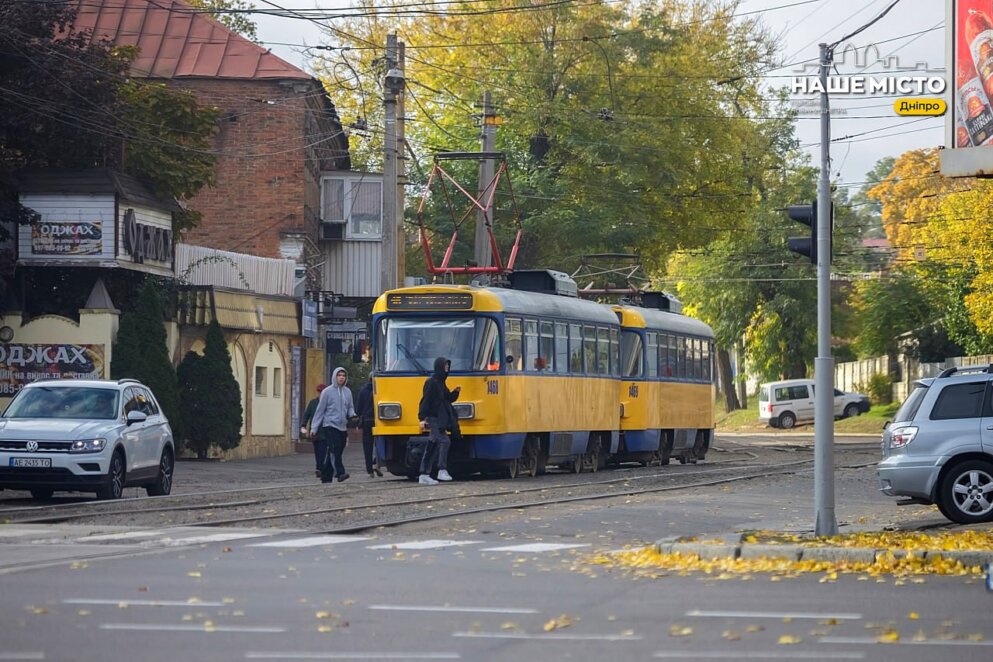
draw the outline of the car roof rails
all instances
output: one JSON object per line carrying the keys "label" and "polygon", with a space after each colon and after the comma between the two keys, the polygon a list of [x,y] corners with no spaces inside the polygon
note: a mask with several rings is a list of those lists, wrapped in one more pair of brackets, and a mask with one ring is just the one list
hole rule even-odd
{"label": "car roof rails", "polygon": [[947,368],[937,375],[937,378],[945,378],[956,374],[967,373],[982,373],[993,374],[993,364],[986,366],[968,366]]}
{"label": "car roof rails", "polygon": [[117,384],[132,383],[138,384],[140,383],[138,379],[132,378],[122,378],[117,380]]}

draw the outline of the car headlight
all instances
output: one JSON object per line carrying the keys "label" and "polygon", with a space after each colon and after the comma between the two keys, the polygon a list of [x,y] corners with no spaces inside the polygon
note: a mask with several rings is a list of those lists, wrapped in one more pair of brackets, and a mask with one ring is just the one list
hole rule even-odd
{"label": "car headlight", "polygon": [[106,445],[106,439],[100,438],[95,439],[81,440],[75,440],[70,448],[70,453],[93,453],[102,451]]}
{"label": "car headlight", "polygon": [[378,416],[380,420],[397,420],[401,418],[402,408],[399,403],[380,403],[378,407]]}
{"label": "car headlight", "polygon": [[453,403],[453,407],[456,413],[457,419],[473,419],[475,416],[475,407],[474,403]]}

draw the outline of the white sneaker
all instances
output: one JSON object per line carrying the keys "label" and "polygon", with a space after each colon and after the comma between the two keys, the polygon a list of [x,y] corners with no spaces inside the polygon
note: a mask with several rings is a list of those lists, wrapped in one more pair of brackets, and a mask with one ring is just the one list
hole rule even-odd
{"label": "white sneaker", "polygon": [[444,469],[440,469],[437,473],[437,480],[445,482],[451,481],[453,480],[450,474]]}
{"label": "white sneaker", "polygon": [[427,474],[422,474],[419,478],[419,484],[424,485],[434,485],[438,484],[438,481],[432,478]]}

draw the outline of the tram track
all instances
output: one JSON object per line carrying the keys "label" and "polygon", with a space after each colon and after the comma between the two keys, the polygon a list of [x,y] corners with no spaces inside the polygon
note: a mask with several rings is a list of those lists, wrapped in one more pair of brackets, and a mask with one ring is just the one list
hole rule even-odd
{"label": "tram track", "polygon": [[[711,468],[700,471],[669,472],[620,477],[603,480],[496,490],[477,493],[441,494],[430,496],[417,488],[417,497],[408,499],[378,499],[373,502],[355,503],[278,512],[266,509],[240,513],[221,519],[169,522],[174,525],[198,526],[238,526],[280,521],[282,526],[292,526],[293,519],[300,519],[308,530],[343,534],[492,512],[544,507],[553,505],[703,488],[805,471],[813,462],[812,458],[785,463]],[[46,517],[44,522],[85,520],[93,524],[101,519],[91,514],[80,514],[73,516]],[[667,484],[631,487],[631,481],[664,478]],[[703,476],[729,472],[745,474],[716,477],[712,479],[694,480]],[[544,493],[546,498],[532,499],[513,498],[536,493]],[[381,516],[384,509],[399,510],[400,514],[389,517]],[[233,508],[251,508],[260,504],[245,505],[232,502],[227,505]],[[876,464],[870,462],[839,468],[862,468]],[[373,496],[391,496],[384,490],[376,492]],[[438,504],[448,504],[446,510],[434,510]],[[40,523],[38,519],[17,521],[19,523]],[[408,514],[401,512],[405,509],[416,508],[416,512]],[[616,485],[622,489],[608,489]],[[169,510],[180,510],[178,506]]]}
{"label": "tram track", "polygon": [[[327,485],[310,482],[295,482],[256,487],[181,493],[154,497],[134,497],[113,501],[96,501],[90,500],[67,503],[0,508],[0,522],[15,523],[58,523],[78,519],[231,508],[274,503],[308,497],[342,496],[367,493],[382,494],[389,491],[410,489],[416,486],[402,478],[377,483],[349,485],[347,493],[329,492]],[[562,489],[624,481],[649,479],[675,475],[670,468],[659,472],[635,474],[598,481],[580,479],[561,484],[547,483],[539,487],[525,488],[525,491],[548,488]],[[706,463],[705,472],[719,470],[723,466],[757,462],[755,455],[748,452],[749,460],[726,460]],[[232,501],[208,501],[204,503],[189,503],[195,499],[210,499],[230,495],[244,495],[244,499]],[[508,488],[492,492],[466,496],[497,496],[521,492],[521,488]],[[459,486],[480,485],[484,482],[471,480],[455,484]],[[638,471],[639,467],[622,467],[611,471],[631,472]],[[153,504],[183,502],[176,505],[155,505]],[[555,473],[556,478],[570,475]],[[586,478],[592,474],[581,474]]]}

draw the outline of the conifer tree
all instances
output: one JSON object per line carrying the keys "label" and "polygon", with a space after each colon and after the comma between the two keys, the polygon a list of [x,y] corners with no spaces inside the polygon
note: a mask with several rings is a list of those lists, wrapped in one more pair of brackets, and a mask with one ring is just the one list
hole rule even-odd
{"label": "conifer tree", "polygon": [[141,291],[136,309],[122,315],[111,363],[111,378],[135,378],[151,389],[168,420],[176,438],[182,438],[183,419],[179,407],[177,380],[167,345],[167,336],[164,324],[164,306],[157,287],[148,280]]}
{"label": "conifer tree", "polygon": [[216,445],[225,451],[237,447],[241,441],[242,409],[240,389],[232,371],[230,355],[220,325],[213,319],[208,329],[203,357],[189,351],[179,368],[180,391],[185,419],[186,438],[189,446],[202,458],[206,457],[210,445]]}

